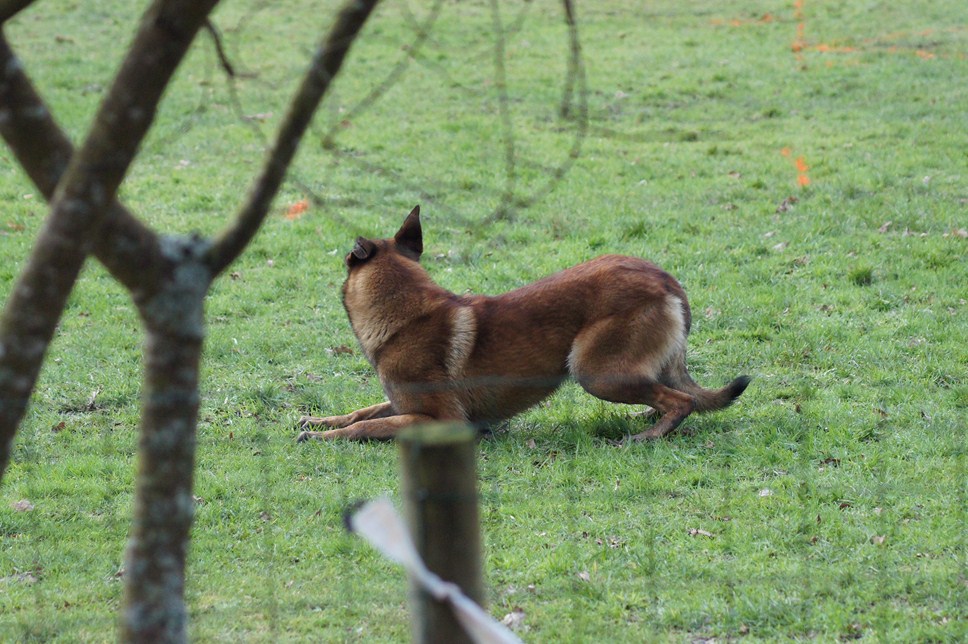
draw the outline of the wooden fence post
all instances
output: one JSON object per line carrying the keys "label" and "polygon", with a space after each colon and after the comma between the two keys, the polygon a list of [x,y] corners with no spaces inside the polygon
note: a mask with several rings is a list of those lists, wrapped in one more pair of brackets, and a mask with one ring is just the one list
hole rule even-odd
{"label": "wooden fence post", "polygon": [[[484,602],[477,489],[476,452],[476,431],[467,425],[439,423],[410,428],[398,435],[402,472],[402,493],[407,521],[416,547],[428,568],[443,579],[459,586],[466,595],[482,606]],[[410,587],[413,639],[419,643],[452,643],[472,641],[456,621],[449,606],[441,604],[412,582]]]}

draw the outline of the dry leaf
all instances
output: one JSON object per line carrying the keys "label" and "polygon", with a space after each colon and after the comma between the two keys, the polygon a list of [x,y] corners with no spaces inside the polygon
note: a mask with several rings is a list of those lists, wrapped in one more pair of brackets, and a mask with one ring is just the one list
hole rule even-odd
{"label": "dry leaf", "polygon": [[291,221],[299,218],[308,211],[310,205],[308,199],[303,199],[296,202],[289,207],[286,212],[285,218]]}
{"label": "dry leaf", "polygon": [[101,393],[102,389],[99,385],[90,395],[85,406],[85,410],[89,412],[95,411],[96,407],[96,400],[97,396]]}
{"label": "dry leaf", "polygon": [[788,245],[787,242],[780,242],[772,247],[772,250],[777,251],[781,251],[785,249]]}
{"label": "dry leaf", "polygon": [[892,224],[894,222],[890,221],[887,221],[878,228],[878,232],[881,233],[886,233]]}
{"label": "dry leaf", "polygon": [[519,629],[523,624],[525,613],[520,607],[513,607],[512,612],[502,617],[501,624],[513,630]]}
{"label": "dry leaf", "polygon": [[761,497],[768,497],[773,495],[773,491],[768,488],[764,488],[759,491],[758,494]]}
{"label": "dry leaf", "polygon": [[960,228],[952,231],[952,235],[962,238],[968,238],[968,229]]}
{"label": "dry leaf", "polygon": [[582,581],[589,582],[590,582],[590,575],[587,571],[583,571],[579,573],[578,572],[578,576]]}
{"label": "dry leaf", "polygon": [[7,577],[0,578],[0,584],[10,581],[18,582],[28,584],[36,583],[39,580],[30,572],[23,572],[25,573],[20,573]]}
{"label": "dry leaf", "polygon": [[527,447],[530,449],[536,449],[536,444],[535,440],[532,438],[527,441]]}
{"label": "dry leaf", "polygon": [[13,503],[11,507],[14,511],[19,512],[25,512],[32,511],[35,506],[29,501],[24,499]]}
{"label": "dry leaf", "polygon": [[791,209],[798,201],[797,197],[793,196],[789,196],[783,200],[777,208],[776,211],[778,213],[784,213]]}
{"label": "dry leaf", "polygon": [[57,433],[65,429],[66,425],[65,421],[60,421],[60,422],[53,426],[51,429],[52,432]]}
{"label": "dry leaf", "polygon": [[690,536],[701,536],[709,538],[716,538],[714,534],[705,530],[694,528],[688,531]]}
{"label": "dry leaf", "polygon": [[871,537],[871,543],[876,545],[880,545],[884,544],[886,540],[886,536],[880,535],[876,535]]}

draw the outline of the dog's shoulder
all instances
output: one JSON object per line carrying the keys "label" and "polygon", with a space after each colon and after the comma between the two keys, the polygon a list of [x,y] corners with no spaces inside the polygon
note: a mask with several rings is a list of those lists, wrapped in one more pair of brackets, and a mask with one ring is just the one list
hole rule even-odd
{"label": "dog's shoulder", "polygon": [[473,351],[476,342],[478,326],[477,317],[473,307],[458,304],[451,309],[450,320],[451,325],[448,350],[445,363],[449,377],[456,377],[463,373],[465,367]]}

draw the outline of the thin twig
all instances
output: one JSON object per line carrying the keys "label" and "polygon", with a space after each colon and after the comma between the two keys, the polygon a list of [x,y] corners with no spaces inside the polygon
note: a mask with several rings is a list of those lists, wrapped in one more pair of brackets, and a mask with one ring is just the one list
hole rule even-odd
{"label": "thin twig", "polygon": [[259,229],[280,186],[288,168],[319,104],[339,70],[346,55],[378,0],[348,0],[340,12],[332,29],[317,50],[311,67],[304,79],[277,136],[276,142],[260,175],[235,221],[217,239],[210,249],[207,262],[214,275],[221,273],[242,251]]}
{"label": "thin twig", "polygon": [[218,59],[223,69],[229,77],[235,78],[236,74],[233,65],[227,56],[222,43],[221,35],[217,28],[211,20],[207,19],[204,26],[212,39]]}
{"label": "thin twig", "polygon": [[374,87],[367,95],[347,112],[341,115],[340,122],[333,124],[323,137],[324,145],[328,146],[332,144],[334,136],[341,128],[341,123],[348,120],[352,121],[368,109],[394,85],[403,74],[420,51],[423,45],[428,38],[442,8],[443,0],[437,0],[429,11],[427,19],[422,23],[418,23],[415,28],[416,37],[406,48],[406,54],[402,57],[381,82]]}
{"label": "thin twig", "polygon": [[516,156],[514,130],[513,122],[511,114],[507,83],[505,35],[498,0],[490,0],[494,37],[494,48],[493,52],[495,75],[495,86],[498,93],[499,115],[501,124],[505,163],[505,185],[500,204],[496,213],[498,219],[510,217],[516,184]]}

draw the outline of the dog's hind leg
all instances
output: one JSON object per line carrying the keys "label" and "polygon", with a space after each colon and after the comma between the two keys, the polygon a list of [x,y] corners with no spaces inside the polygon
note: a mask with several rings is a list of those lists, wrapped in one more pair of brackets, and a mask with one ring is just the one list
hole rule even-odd
{"label": "dog's hind leg", "polygon": [[298,421],[297,428],[302,429],[317,427],[343,428],[364,420],[383,418],[391,416],[395,413],[390,402],[384,402],[343,415],[326,417],[303,416]]}
{"label": "dog's hind leg", "polygon": [[659,417],[653,428],[633,436],[634,441],[662,437],[677,427],[697,407],[693,395],[660,381],[663,368],[685,345],[686,328],[681,299],[671,296],[663,301],[643,307],[635,311],[602,319],[583,330],[575,339],[568,360],[570,372],[584,389],[596,397],[611,402],[630,404],[646,404],[657,410]]}
{"label": "dog's hind leg", "polygon": [[633,440],[639,441],[650,439],[661,438],[673,430],[694,410],[695,402],[692,396],[686,393],[666,386],[645,377],[638,377],[614,373],[610,373],[594,375],[582,374],[577,377],[579,384],[591,394],[601,399],[611,402],[629,404],[646,404],[654,408],[660,416],[652,428],[632,436]]}

